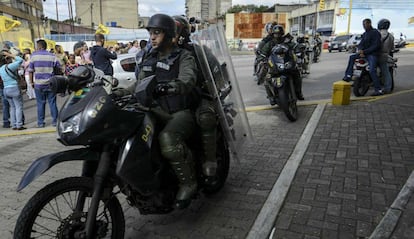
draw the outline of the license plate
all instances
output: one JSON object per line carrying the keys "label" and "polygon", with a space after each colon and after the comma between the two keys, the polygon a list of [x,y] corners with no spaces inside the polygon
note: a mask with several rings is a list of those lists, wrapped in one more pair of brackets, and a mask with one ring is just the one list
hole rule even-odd
{"label": "license plate", "polygon": [[354,70],[353,75],[357,77],[360,77],[362,71],[360,70]]}

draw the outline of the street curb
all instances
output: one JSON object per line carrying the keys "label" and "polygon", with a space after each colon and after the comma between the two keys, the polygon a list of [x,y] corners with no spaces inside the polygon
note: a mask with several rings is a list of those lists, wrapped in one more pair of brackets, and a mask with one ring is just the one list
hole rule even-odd
{"label": "street curb", "polygon": [[47,133],[51,133],[56,132],[56,128],[44,128],[42,129],[29,129],[22,131],[12,131],[9,133],[4,133],[0,134],[0,138],[3,137],[9,137],[16,136],[29,135],[36,134]]}
{"label": "street curb", "polygon": [[293,151],[290,156],[280,174],[258,215],[246,238],[249,239],[262,239],[268,237],[271,233],[278,214],[288,193],[291,184],[295,176],[297,170],[307,149],[314,132],[316,129],[323,114],[326,104],[318,104],[307,124]]}
{"label": "street curb", "polygon": [[385,215],[370,236],[369,239],[381,239],[390,238],[395,229],[402,214],[405,209],[408,202],[413,194],[414,190],[414,172],[413,170],[408,179],[391,206],[387,211]]}

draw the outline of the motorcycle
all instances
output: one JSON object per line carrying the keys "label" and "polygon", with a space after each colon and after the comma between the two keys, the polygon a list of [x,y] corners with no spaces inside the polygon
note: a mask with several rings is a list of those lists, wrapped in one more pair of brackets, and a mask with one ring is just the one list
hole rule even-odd
{"label": "motorcycle", "polygon": [[305,43],[298,43],[295,48],[296,61],[297,67],[302,75],[306,75],[310,73],[310,56],[312,52],[312,51],[309,46]]}
{"label": "motorcycle", "polygon": [[321,40],[313,40],[312,43],[312,50],[313,54],[312,57],[312,61],[313,63],[317,63],[319,60],[319,58],[321,54],[321,48],[322,44]]}
{"label": "motorcycle", "polygon": [[[353,92],[356,97],[363,96],[367,93],[370,87],[373,86],[373,82],[369,73],[369,64],[366,58],[359,58],[355,60],[354,64],[353,77],[354,75]],[[396,73],[398,59],[393,57],[393,53],[399,51],[397,50],[392,53],[392,54],[388,56],[388,60],[387,61],[392,81],[391,82],[391,92],[394,88],[394,76]],[[384,85],[384,78],[381,73],[381,70],[377,66],[377,75],[379,79],[382,87]]]}
{"label": "motorcycle", "polygon": [[267,77],[270,77],[269,82],[270,84],[269,89],[272,95],[274,100],[278,106],[282,109],[287,117],[291,122],[296,121],[298,116],[297,107],[297,98],[295,93],[294,80],[291,71],[296,70],[296,55],[290,53],[289,47],[285,44],[281,43],[274,46],[268,61],[269,68]]}
{"label": "motorcycle", "polygon": [[397,48],[404,48],[407,44],[406,40],[406,36],[401,33],[400,32],[400,36],[399,39],[395,39],[394,42],[394,47]]}
{"label": "motorcycle", "polygon": [[[67,161],[80,160],[83,164],[81,176],[64,178],[51,183],[36,193],[26,204],[19,215],[14,232],[14,239],[33,238],[40,236],[48,238],[123,238],[125,230],[125,218],[118,198],[118,194],[124,194],[129,205],[138,208],[141,214],[167,214],[174,210],[173,204],[178,187],[178,181],[168,162],[161,154],[157,135],[162,128],[162,122],[169,119],[170,115],[158,107],[154,98],[154,90],[157,85],[157,80],[154,75],[143,79],[131,95],[117,96],[115,88],[117,81],[106,78],[101,71],[93,70],[85,66],[80,66],[67,78],[63,76],[51,78],[51,87],[57,92],[71,91],[59,114],[57,127],[58,139],[65,146],[82,146],[78,148],[50,154],[36,159],[25,173],[16,190],[21,191],[38,177],[57,164]],[[210,87],[215,89],[211,93],[216,104],[218,117],[217,126],[217,172],[214,180],[207,180],[202,172],[200,158],[202,152],[199,131],[195,132],[191,139],[187,142],[195,160],[195,167],[198,183],[198,193],[215,194],[224,186],[229,171],[230,155],[237,159],[241,146],[251,135],[243,105],[238,104],[241,99],[237,83],[227,48],[219,47],[215,50],[225,54],[226,58],[217,59],[221,67],[209,65],[203,48],[200,47],[197,53],[204,74],[210,73],[206,78]],[[226,81],[216,85],[213,78],[219,74]],[[223,29],[209,26],[210,35]],[[224,38],[215,41],[225,44]]]}

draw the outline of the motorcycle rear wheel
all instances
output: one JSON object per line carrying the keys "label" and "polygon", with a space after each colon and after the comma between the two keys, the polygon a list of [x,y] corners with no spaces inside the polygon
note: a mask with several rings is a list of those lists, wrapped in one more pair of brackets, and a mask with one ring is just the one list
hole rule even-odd
{"label": "motorcycle rear wheel", "polygon": [[[48,238],[81,238],[77,234],[84,228],[93,190],[93,179],[84,177],[72,177],[59,180],[48,185],[35,194],[24,207],[18,218],[14,232],[14,239],[39,238],[37,237]],[[98,210],[95,226],[94,238],[108,238],[115,239],[124,237],[125,227],[124,217],[121,205],[116,197],[112,197],[108,199],[101,199]],[[79,201],[83,201],[82,212],[75,212],[75,208]],[[82,195],[87,196],[82,200],[78,200]]]}
{"label": "motorcycle rear wheel", "polygon": [[355,79],[353,85],[353,89],[354,95],[358,97],[363,96],[368,92],[371,82],[370,77],[368,74],[364,74]]}
{"label": "motorcycle rear wheel", "polygon": [[292,122],[296,121],[298,117],[298,114],[296,100],[292,94],[292,92],[286,85],[282,86],[284,87],[278,88],[278,103],[279,107],[283,110],[288,119]]}

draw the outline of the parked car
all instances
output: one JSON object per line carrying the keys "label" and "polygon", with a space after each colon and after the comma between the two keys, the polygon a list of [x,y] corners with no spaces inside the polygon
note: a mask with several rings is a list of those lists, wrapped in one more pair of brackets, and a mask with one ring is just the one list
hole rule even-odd
{"label": "parked car", "polygon": [[126,88],[132,85],[136,82],[135,72],[136,62],[135,58],[136,54],[134,53],[132,54],[119,54],[117,55],[117,59],[112,61],[112,65],[114,70],[114,74],[113,77],[119,80],[118,88]]}
{"label": "parked car", "polygon": [[351,37],[353,35],[342,35],[334,38],[328,45],[328,51],[331,52],[333,51],[331,50],[337,50],[340,52],[347,49],[347,45],[348,41]]}
{"label": "parked car", "polygon": [[347,47],[347,51],[353,53],[355,53],[357,48],[357,46],[360,42],[362,38],[362,34],[355,34],[348,40]]}

